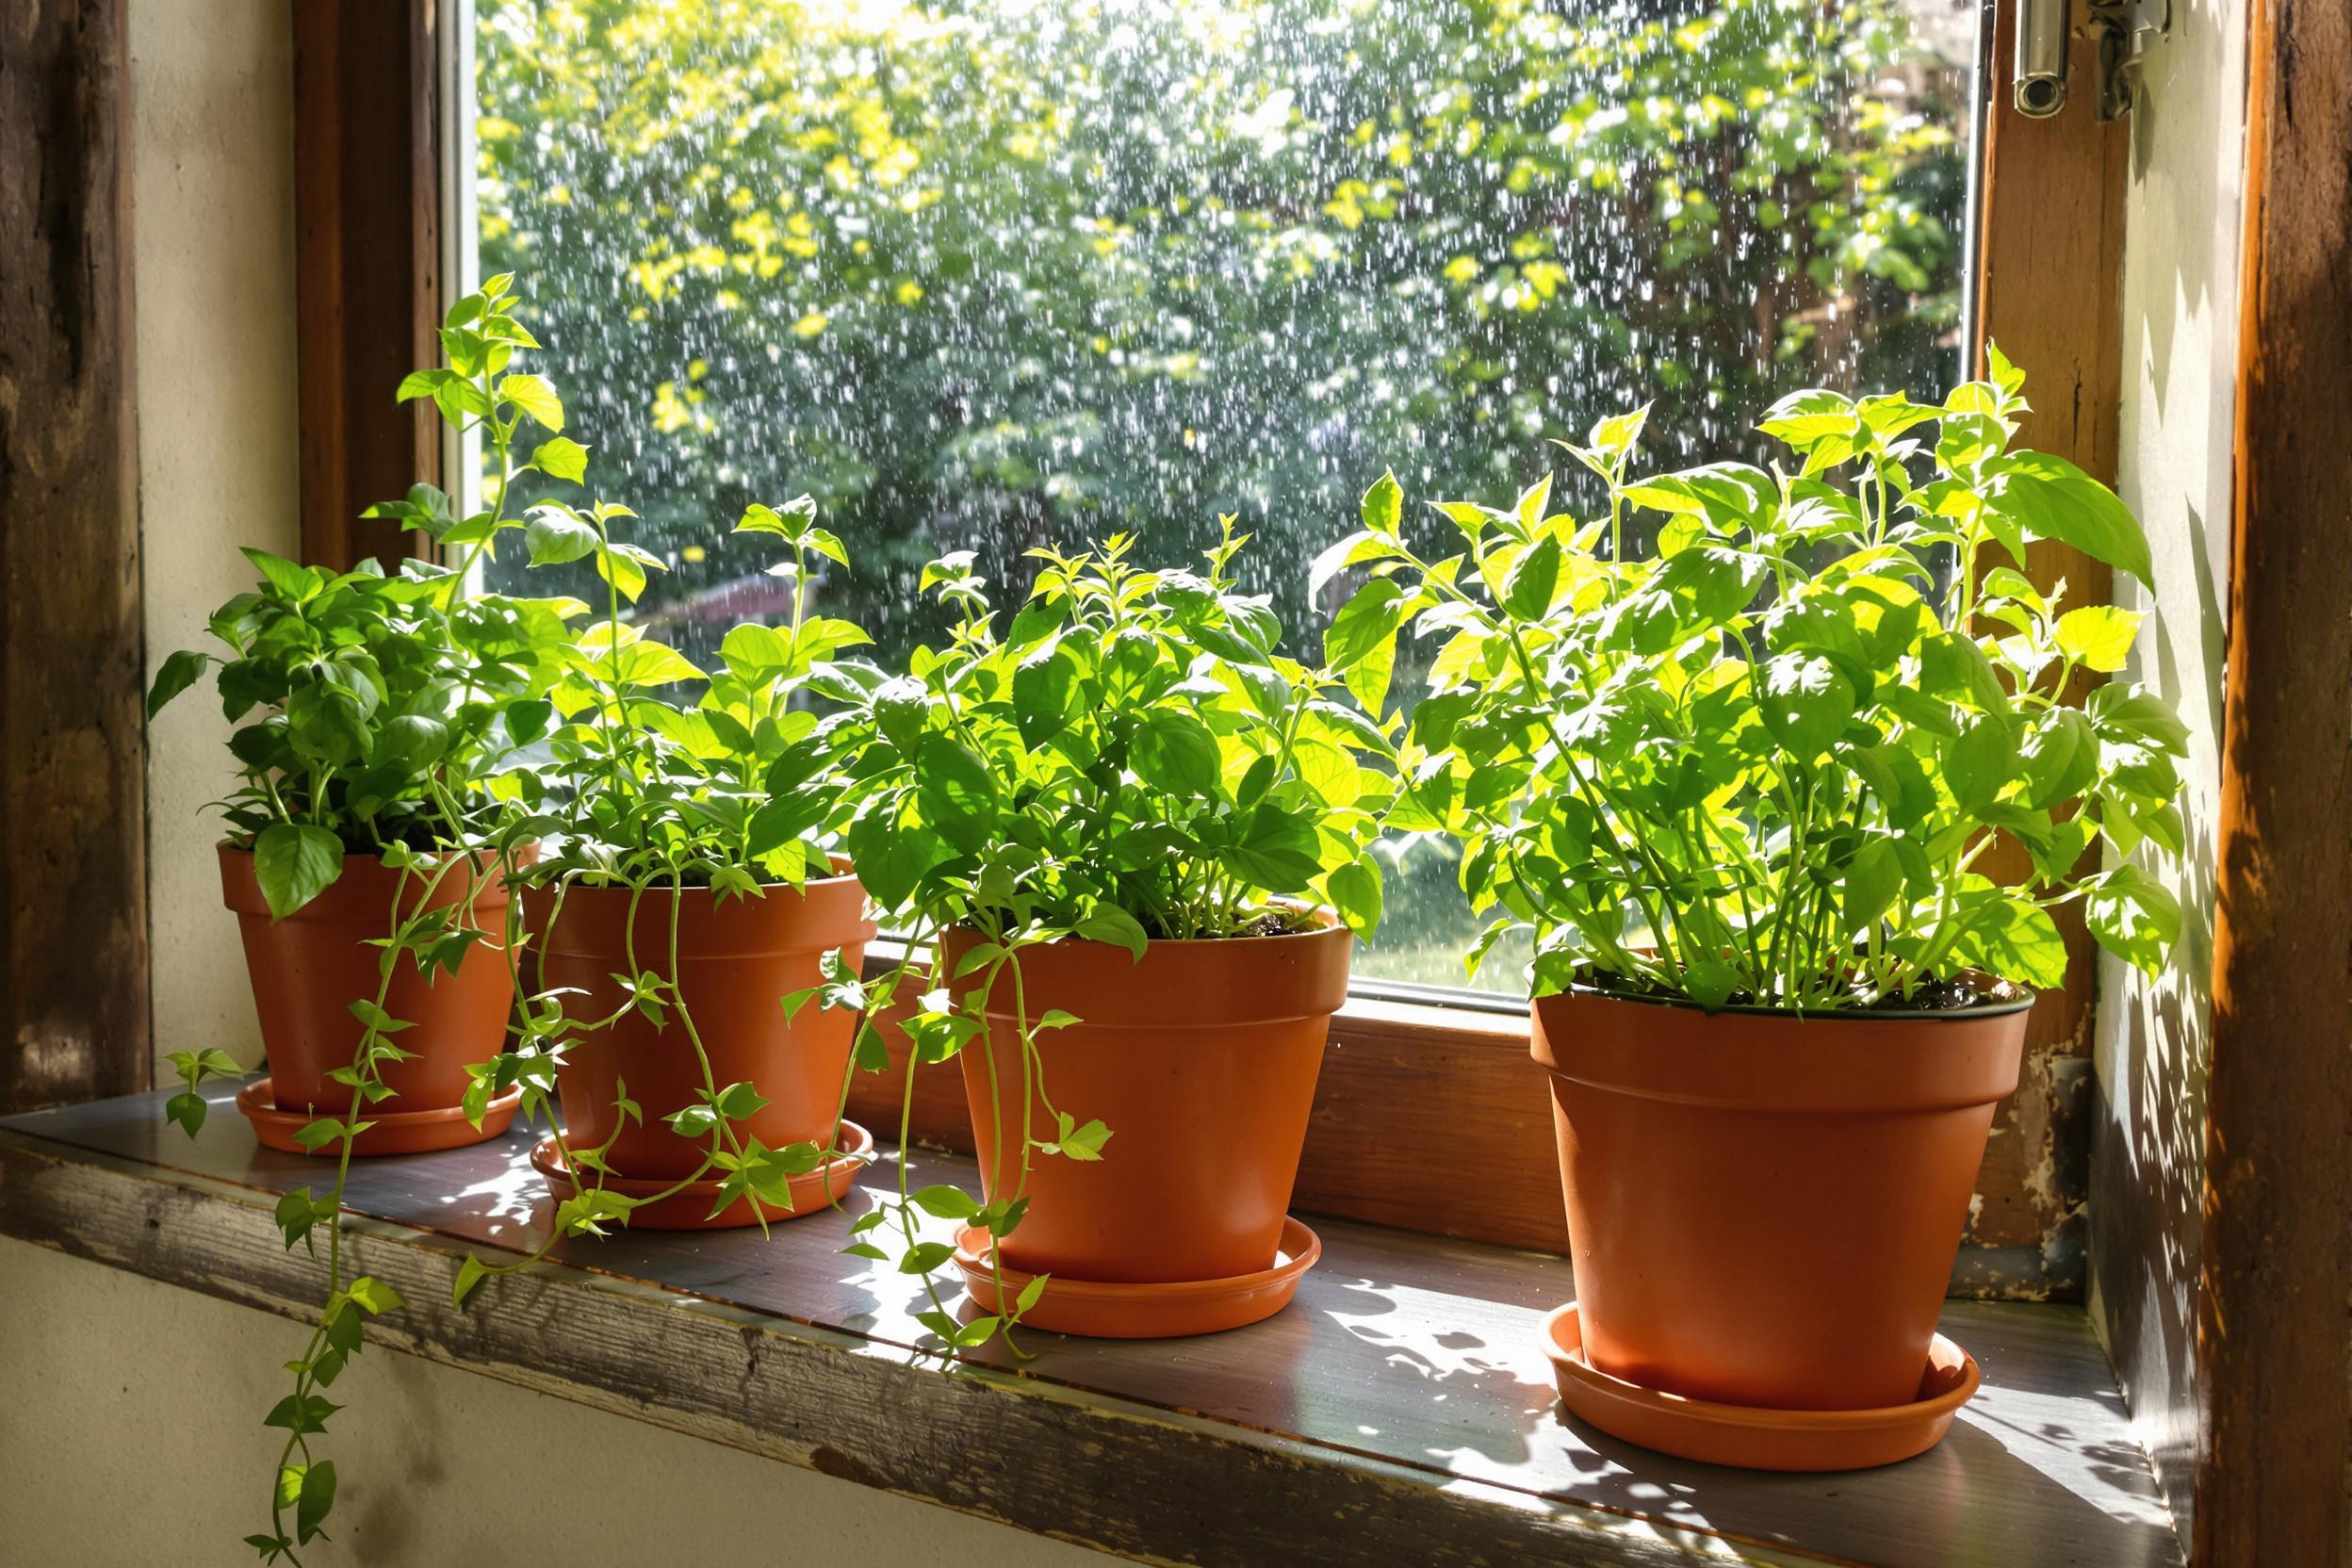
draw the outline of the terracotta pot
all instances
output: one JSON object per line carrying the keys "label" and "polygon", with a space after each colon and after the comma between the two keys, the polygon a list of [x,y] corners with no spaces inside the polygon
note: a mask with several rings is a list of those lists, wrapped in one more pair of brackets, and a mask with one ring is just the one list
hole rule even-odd
{"label": "terracotta pot", "polygon": [[1859,1410],[1903,1405],[1918,1396],[1996,1102],[2016,1087],[2029,1001],[1957,1012],[1832,1016],[1732,1009],[1709,1017],[1694,1006],[1626,1000],[1581,991],[1535,1002],[1532,1054],[1550,1073],[1583,1347],[1595,1368],[1629,1382],[1701,1400],[1792,1410]]}
{"label": "terracotta pot", "polygon": [[[255,876],[252,852],[223,843],[219,850],[224,902],[238,919],[278,1108],[297,1112],[341,1113],[349,1108],[352,1091],[327,1075],[351,1064],[365,1031],[349,1008],[355,999],[376,999],[382,950],[368,943],[390,933],[400,873],[374,858],[348,858],[335,883],[283,921],[273,921]],[[469,949],[453,973],[436,971],[429,982],[406,958],[397,964],[384,1006],[391,1016],[416,1024],[396,1038],[414,1059],[384,1065],[382,1078],[396,1093],[378,1107],[384,1113],[421,1112],[458,1106],[470,1084],[465,1067],[493,1058],[502,1048],[513,991],[502,940],[509,891],[495,872],[461,865],[449,870],[433,891],[433,906],[471,906],[471,923],[491,935]],[[414,872],[403,913],[413,911],[426,874]]]}
{"label": "terracotta pot", "polygon": [[[718,1087],[748,1081],[771,1103],[734,1127],[773,1148],[830,1137],[846,1071],[856,1018],[811,1004],[788,1021],[779,1002],[784,995],[821,983],[821,956],[842,949],[853,971],[876,929],[866,918],[864,890],[853,875],[810,880],[802,890],[771,886],[763,897],[717,900],[709,889],[649,889],[638,899],[634,930],[636,969],[669,974],[672,902],[678,899],[678,981]],[[632,1009],[609,1026],[573,1037],[557,1080],[570,1145],[594,1148],[614,1134],[616,1086],[643,1107],[643,1122],[621,1127],[607,1158],[628,1179],[672,1181],[694,1175],[707,1144],[678,1137],[662,1119],[700,1100],[706,1079],[692,1039],[673,1008],[661,1027]],[[544,929],[540,974],[547,988],[573,988],[585,994],[563,999],[568,1017],[593,1019],[612,1014],[625,999],[612,975],[630,972],[626,935],[629,889],[574,886],[557,899],[554,890],[526,890],[526,907],[533,924]]]}
{"label": "terracotta pot", "polygon": [[[1042,1079],[1054,1105],[1083,1123],[1099,1119],[1112,1130],[1100,1162],[1033,1154],[1025,1186],[1031,1207],[1002,1249],[1008,1267],[1090,1282],[1161,1282],[1223,1279],[1266,1270],[1275,1260],[1298,1168],[1331,1014],[1345,1002],[1352,947],[1350,933],[1335,923],[1297,935],[1151,943],[1140,962],[1119,945],[1070,939],[1023,953],[1023,999],[1032,1019],[1060,1008],[1082,1021],[1038,1036]],[[1010,977],[1001,975],[988,1000],[989,1034],[960,1053],[983,1177],[991,1197],[1018,1179],[1022,1074]],[[978,938],[950,930],[941,944],[949,973]],[[1057,1130],[1040,1104],[1031,1107],[1035,1135],[1051,1141]],[[990,1066],[1004,1107],[1001,1152]]]}

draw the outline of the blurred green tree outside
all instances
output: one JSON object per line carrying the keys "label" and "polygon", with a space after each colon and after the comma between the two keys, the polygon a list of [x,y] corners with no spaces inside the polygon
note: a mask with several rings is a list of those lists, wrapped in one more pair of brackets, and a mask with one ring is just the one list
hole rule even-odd
{"label": "blurred green tree outside", "polygon": [[[1647,453],[1661,467],[1756,452],[1752,420],[1780,392],[1815,384],[1938,397],[1955,376],[1975,5],[1954,0],[476,0],[479,265],[523,274],[597,487],[643,514],[639,541],[673,562],[645,612],[692,653],[739,619],[780,612],[782,587],[727,531],[745,503],[810,493],[857,562],[816,591],[897,655],[933,630],[915,599],[920,565],[952,548],[1018,584],[1029,547],[1135,531],[1147,557],[1176,562],[1216,539],[1217,514],[1238,512],[1258,538],[1243,559],[1311,657],[1326,607],[1307,603],[1307,562],[1350,526],[1362,489],[1391,466],[1413,497],[1506,498],[1548,465],[1544,436],[1578,435],[1597,417],[1655,399]],[[1460,984],[1459,945],[1473,928],[1440,847],[1402,845],[1389,926],[1364,967],[1389,977]]]}

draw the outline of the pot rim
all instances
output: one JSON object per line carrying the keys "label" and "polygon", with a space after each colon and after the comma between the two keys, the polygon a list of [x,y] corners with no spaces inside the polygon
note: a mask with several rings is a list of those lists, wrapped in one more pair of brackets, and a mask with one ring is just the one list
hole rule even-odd
{"label": "pot rim", "polygon": [[1568,989],[1530,996],[1530,1005],[1570,996],[1630,1004],[1685,1010],[1709,1017],[1731,1015],[1777,1019],[1799,1022],[1846,1023],[1944,1021],[1964,1022],[2019,1012],[2034,1005],[2038,994],[2034,988],[1985,974],[1982,977],[1995,984],[2017,987],[2023,994],[2011,1000],[1988,1002],[1960,1008],[1849,1009],[1807,1009],[1755,1004],[1727,1004],[1710,1012],[1690,998],[1632,995],[1584,983],[1572,983]]}
{"label": "pot rim", "polygon": [[[805,894],[822,889],[833,889],[858,880],[852,861],[848,856],[837,853],[828,856],[836,874],[830,876],[807,878],[798,885],[783,880],[759,882],[761,897],[776,890]],[[567,898],[577,893],[627,893],[631,885],[625,881],[597,880],[592,882],[574,879],[538,882],[524,881],[520,884],[527,897],[532,895],[545,896],[560,891]],[[652,882],[644,887],[645,896],[666,895],[676,892],[686,895],[713,893],[714,890],[708,885],[689,885],[675,889],[668,882]],[[603,873],[589,873],[602,879]],[[537,862],[543,869],[547,862]]]}
{"label": "pot rim", "polygon": [[[625,895],[630,891],[629,883],[606,881],[589,882],[575,880],[566,882],[523,883],[526,895],[549,896],[561,890],[567,899],[578,895],[606,893]],[[761,898],[772,892],[805,893],[823,889],[832,889],[858,882],[854,873],[846,872],[830,876],[809,878],[799,884],[778,881],[759,883]],[[673,888],[668,882],[647,884],[643,890],[644,897],[711,895],[716,891],[707,884]]]}
{"label": "pot rim", "polygon": [[[1334,907],[1277,900],[1278,904],[1314,915],[1321,923],[1308,930],[1214,938],[1169,939],[1147,938],[1147,950],[1165,948],[1200,950],[1247,944],[1254,948],[1268,944],[1329,939],[1335,931],[1354,939]],[[1070,952],[1092,946],[1129,955],[1130,950],[1118,943],[1070,935],[1048,943],[1033,944],[1040,950]],[[979,940],[993,941],[998,939],[970,924],[961,923],[944,928],[938,939],[942,940],[951,931]]]}

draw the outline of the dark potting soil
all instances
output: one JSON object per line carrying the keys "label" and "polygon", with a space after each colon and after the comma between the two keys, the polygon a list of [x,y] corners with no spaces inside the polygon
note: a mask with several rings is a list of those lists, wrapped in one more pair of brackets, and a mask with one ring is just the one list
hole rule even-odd
{"label": "dark potting soil", "polygon": [[[1964,974],[1951,979],[1932,979],[1915,984],[1907,994],[1889,992],[1867,1006],[1844,1004],[1835,1010],[1854,1013],[1929,1013],[2012,1004],[2029,999],[2031,991],[2011,982]],[[1578,975],[1578,983],[1612,995],[1636,1000],[1689,1004],[1690,998],[1643,978],[1633,979],[1594,971]],[[1773,1001],[1759,1001],[1753,992],[1735,989],[1723,1005],[1733,1007],[1776,1006]]]}

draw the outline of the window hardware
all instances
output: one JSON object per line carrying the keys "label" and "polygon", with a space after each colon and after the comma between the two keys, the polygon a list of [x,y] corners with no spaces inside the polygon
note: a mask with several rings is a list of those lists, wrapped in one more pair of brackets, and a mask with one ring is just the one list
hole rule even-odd
{"label": "window hardware", "polygon": [[[2170,0],[2088,0],[2087,30],[2095,38],[2099,53],[2099,120],[2104,123],[2121,120],[2133,109],[2143,90],[2139,73],[2150,47],[2169,35]],[[2068,0],[2019,0],[2015,50],[2013,98],[2017,112],[2030,118],[2050,118],[2062,111],[2067,101],[2066,65],[2069,41]]]}

